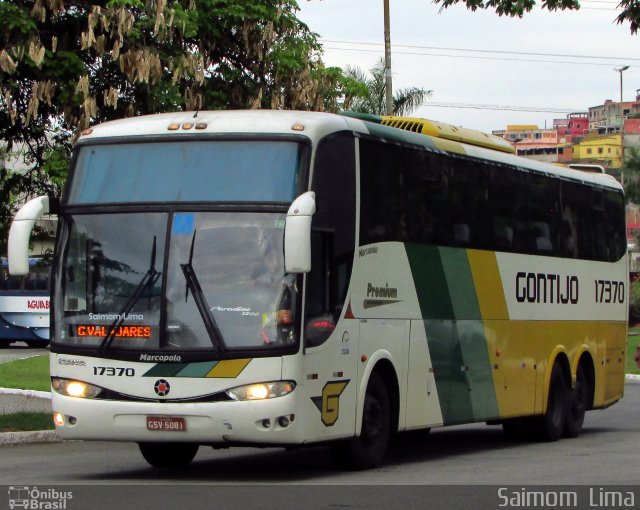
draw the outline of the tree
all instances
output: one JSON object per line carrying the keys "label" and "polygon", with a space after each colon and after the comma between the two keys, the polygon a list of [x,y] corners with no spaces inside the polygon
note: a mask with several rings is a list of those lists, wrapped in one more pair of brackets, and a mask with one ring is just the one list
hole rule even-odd
{"label": "tree", "polygon": [[[191,109],[274,108],[316,110],[338,110],[342,95],[349,94],[350,83],[338,68],[325,68],[316,34],[296,18],[298,6],[295,0],[95,0],[91,3],[72,0],[0,0],[0,145],[5,157],[0,158],[0,194],[4,200],[0,206],[0,221],[12,216],[10,201],[19,196],[60,190],[66,176],[67,163],[75,135],[93,123],[140,114]],[[21,175],[13,175],[6,165],[10,158],[24,169]]]}
{"label": "tree", "polygon": [[[474,12],[478,9],[489,9],[494,8],[497,14],[501,16],[505,15],[515,17],[521,17],[526,13],[530,12],[536,4],[535,0],[434,0],[434,3],[440,4],[443,9],[455,4],[461,3]],[[620,0],[618,7],[623,10],[615,19],[618,24],[629,22],[631,31],[634,35],[640,27],[640,0]],[[580,2],[577,0],[543,0],[541,6],[551,11],[562,10],[576,10],[580,8]]]}
{"label": "tree", "polygon": [[[354,90],[354,95],[349,97],[344,104],[344,108],[357,112],[378,115],[386,114],[385,75],[384,61],[382,57],[369,71],[370,76],[359,68],[346,67],[345,75],[361,85],[360,89]],[[431,90],[415,87],[400,90],[394,93],[393,100],[393,115],[408,115],[422,104],[432,94]]]}
{"label": "tree", "polygon": [[621,173],[623,177],[623,182],[625,193],[625,198],[627,203],[640,204],[640,150],[632,148],[626,156],[624,163],[621,169]]}

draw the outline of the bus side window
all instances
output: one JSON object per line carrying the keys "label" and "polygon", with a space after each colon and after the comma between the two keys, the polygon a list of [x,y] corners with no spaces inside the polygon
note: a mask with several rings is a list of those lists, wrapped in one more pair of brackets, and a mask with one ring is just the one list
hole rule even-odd
{"label": "bus side window", "polygon": [[321,344],[328,339],[342,313],[350,279],[355,249],[355,145],[353,136],[349,134],[339,133],[322,140],[317,149],[312,181],[312,190],[316,192],[317,208],[312,221],[312,258],[311,271],[306,275],[305,306],[305,347],[313,347]]}

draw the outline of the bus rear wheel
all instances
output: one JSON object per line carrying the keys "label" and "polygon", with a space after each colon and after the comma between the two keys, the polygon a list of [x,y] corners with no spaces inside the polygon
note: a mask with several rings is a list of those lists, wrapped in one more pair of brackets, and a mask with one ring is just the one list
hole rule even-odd
{"label": "bus rear wheel", "polygon": [[162,468],[174,468],[185,467],[193,460],[199,448],[199,444],[185,443],[159,443],[145,442],[138,444],[143,457],[151,466]]}
{"label": "bus rear wheel", "polygon": [[590,382],[582,365],[579,365],[576,375],[576,383],[575,387],[570,393],[568,400],[568,410],[563,435],[566,437],[574,438],[579,436],[582,430],[586,411],[590,404]]}
{"label": "bus rear wheel", "polygon": [[539,439],[552,442],[558,440],[561,436],[564,430],[569,409],[569,389],[566,383],[561,364],[555,361],[552,371],[550,380],[546,411],[543,415],[537,418],[537,431]]}
{"label": "bus rear wheel", "polygon": [[389,441],[391,428],[391,411],[389,394],[386,386],[378,374],[374,373],[369,380],[364,401],[361,432],[360,436],[352,438],[345,443],[341,442],[332,445],[332,452],[339,464],[347,468],[361,470],[375,467],[381,463],[386,452]]}

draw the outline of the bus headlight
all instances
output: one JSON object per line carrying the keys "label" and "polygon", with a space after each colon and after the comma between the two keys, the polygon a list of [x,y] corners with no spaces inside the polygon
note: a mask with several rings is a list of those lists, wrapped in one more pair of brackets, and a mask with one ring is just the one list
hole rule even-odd
{"label": "bus headlight", "polygon": [[79,398],[95,398],[102,392],[102,388],[84,382],[59,378],[52,378],[52,387],[58,394]]}
{"label": "bus headlight", "polygon": [[275,382],[258,383],[240,386],[226,390],[227,395],[234,400],[240,401],[269,399],[284,396],[292,392],[296,386],[295,382],[291,381],[277,381]]}

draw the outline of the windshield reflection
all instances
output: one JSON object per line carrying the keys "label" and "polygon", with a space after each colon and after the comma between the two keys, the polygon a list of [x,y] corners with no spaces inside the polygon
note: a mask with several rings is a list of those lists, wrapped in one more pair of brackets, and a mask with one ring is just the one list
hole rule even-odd
{"label": "windshield reflection", "polygon": [[68,344],[127,350],[199,350],[268,349],[296,344],[294,324],[296,298],[295,277],[284,273],[283,246],[285,214],[197,212],[183,213],[143,213],[123,215],[77,215],[65,221],[61,237],[64,256],[58,261],[55,293],[58,305],[55,309],[56,342]]}

